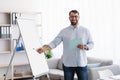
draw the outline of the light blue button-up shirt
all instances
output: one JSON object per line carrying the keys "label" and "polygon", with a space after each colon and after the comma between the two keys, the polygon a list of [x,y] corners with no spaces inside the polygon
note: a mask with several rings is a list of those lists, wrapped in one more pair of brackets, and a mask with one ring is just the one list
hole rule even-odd
{"label": "light blue button-up shirt", "polygon": [[89,30],[81,26],[78,26],[75,28],[71,25],[69,26],[68,27],[61,30],[60,32],[55,38],[49,45],[52,49],[54,48],[62,42],[63,42],[63,63],[65,66],[72,67],[83,67],[87,65],[87,59],[85,50],[82,50],[78,48],[77,47],[78,44],[82,44],[87,45],[87,47],[90,49],[88,50],[92,49],[94,44],[93,43]]}

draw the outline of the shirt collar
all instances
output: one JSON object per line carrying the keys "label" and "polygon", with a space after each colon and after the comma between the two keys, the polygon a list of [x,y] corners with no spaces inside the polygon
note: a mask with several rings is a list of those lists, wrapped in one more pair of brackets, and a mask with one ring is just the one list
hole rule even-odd
{"label": "shirt collar", "polygon": [[70,28],[73,29],[79,29],[80,26],[78,24],[75,28],[73,25],[70,25]]}

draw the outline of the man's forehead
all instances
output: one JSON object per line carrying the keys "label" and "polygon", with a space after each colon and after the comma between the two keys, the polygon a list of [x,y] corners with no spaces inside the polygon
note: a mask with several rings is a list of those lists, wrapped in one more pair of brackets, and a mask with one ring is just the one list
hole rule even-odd
{"label": "man's forehead", "polygon": [[70,15],[80,15],[77,13],[71,12]]}

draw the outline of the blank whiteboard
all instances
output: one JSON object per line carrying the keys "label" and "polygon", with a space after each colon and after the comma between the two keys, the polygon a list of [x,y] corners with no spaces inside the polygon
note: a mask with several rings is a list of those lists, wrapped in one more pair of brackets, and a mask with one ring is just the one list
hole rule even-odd
{"label": "blank whiteboard", "polygon": [[39,77],[40,75],[44,75],[42,74],[48,73],[49,70],[46,59],[44,54],[40,54],[35,50],[38,49],[40,46],[41,48],[40,40],[37,28],[35,25],[35,21],[31,19],[24,19],[18,18],[17,20],[20,31],[23,41],[24,45],[28,58],[29,64],[30,62],[30,66],[32,70],[32,72],[34,77]]}

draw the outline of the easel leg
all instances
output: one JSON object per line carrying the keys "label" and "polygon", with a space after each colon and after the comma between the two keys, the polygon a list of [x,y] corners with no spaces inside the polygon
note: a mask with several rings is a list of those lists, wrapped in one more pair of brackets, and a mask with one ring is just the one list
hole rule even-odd
{"label": "easel leg", "polygon": [[33,80],[41,80],[39,79],[34,77]]}
{"label": "easel leg", "polygon": [[48,80],[50,80],[50,77],[48,73],[47,76]]}
{"label": "easel leg", "polygon": [[[19,41],[21,34],[20,34],[18,38],[18,42],[16,44],[15,48],[13,49],[12,56],[9,63],[8,67],[5,74],[4,75],[4,80],[7,80],[7,76],[11,65],[16,51],[17,45],[19,42]],[[12,74],[12,80],[13,80],[13,72]],[[13,71],[13,70],[12,69],[12,71]]]}
{"label": "easel leg", "polygon": [[[44,74],[47,76],[47,80],[50,80],[50,78],[49,74]],[[39,78],[33,77],[33,80],[41,80],[41,78]],[[43,80],[43,79],[42,78],[42,80]],[[46,80],[46,79],[45,78],[45,80]]]}

